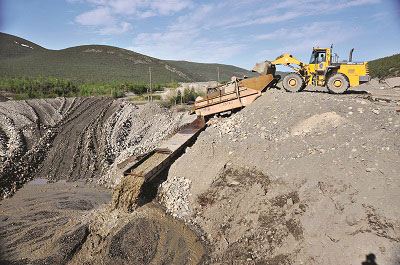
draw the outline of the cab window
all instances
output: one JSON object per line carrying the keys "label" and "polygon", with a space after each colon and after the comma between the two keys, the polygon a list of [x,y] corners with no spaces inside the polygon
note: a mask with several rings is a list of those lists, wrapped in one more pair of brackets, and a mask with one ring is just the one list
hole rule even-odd
{"label": "cab window", "polygon": [[311,57],[310,60],[310,64],[318,64],[322,62],[326,62],[326,52],[324,51],[315,51],[317,52],[313,52]]}

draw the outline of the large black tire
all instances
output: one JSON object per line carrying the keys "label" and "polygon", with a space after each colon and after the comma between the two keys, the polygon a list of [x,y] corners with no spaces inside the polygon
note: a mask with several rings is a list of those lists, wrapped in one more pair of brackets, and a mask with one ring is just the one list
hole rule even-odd
{"label": "large black tire", "polygon": [[337,94],[341,94],[345,92],[349,87],[349,82],[348,78],[344,74],[338,73],[329,78],[327,85],[328,90],[330,93]]}
{"label": "large black tire", "polygon": [[304,80],[299,74],[295,73],[290,73],[283,78],[283,86],[286,91],[291,92],[297,92],[301,91],[305,88],[305,84]]}

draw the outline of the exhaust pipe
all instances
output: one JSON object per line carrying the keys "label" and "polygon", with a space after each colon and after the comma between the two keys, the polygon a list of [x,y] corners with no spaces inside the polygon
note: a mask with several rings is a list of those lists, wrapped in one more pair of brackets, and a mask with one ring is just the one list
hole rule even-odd
{"label": "exhaust pipe", "polygon": [[350,51],[349,60],[349,62],[352,62],[352,58],[354,49],[353,47]]}

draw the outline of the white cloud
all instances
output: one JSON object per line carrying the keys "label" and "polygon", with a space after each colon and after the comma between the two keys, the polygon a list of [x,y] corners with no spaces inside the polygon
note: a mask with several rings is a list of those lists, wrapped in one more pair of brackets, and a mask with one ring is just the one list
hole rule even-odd
{"label": "white cloud", "polygon": [[150,6],[152,10],[156,10],[162,15],[168,15],[182,10],[192,5],[193,4],[189,1],[185,0],[158,0],[154,1],[151,1]]}
{"label": "white cloud", "polygon": [[[326,22],[320,21],[322,22],[316,22],[293,28],[281,28],[272,32],[264,34],[255,35],[253,38],[256,40],[279,40],[302,39],[313,38],[317,36],[332,36],[332,34],[336,34],[342,36],[344,34],[349,35],[343,30],[341,30],[343,25],[340,21],[332,21]],[[348,29],[351,31],[353,29]]]}
{"label": "white cloud", "polygon": [[156,16],[157,14],[155,12],[151,11],[147,11],[143,12],[139,14],[138,15],[139,18],[143,19]]}
{"label": "white cloud", "polygon": [[80,24],[82,25],[89,26],[110,25],[115,24],[115,20],[111,13],[110,9],[109,8],[105,8],[101,7],[103,8],[99,8],[83,13],[76,17],[75,21]]}
{"label": "white cloud", "polygon": [[209,18],[216,17],[214,12],[218,9],[218,5],[212,4],[206,4],[195,8],[189,13],[178,17],[174,22],[167,26],[165,31],[153,33],[141,33],[136,36],[133,41],[133,45],[129,49],[155,57],[164,59],[185,60],[189,60],[201,62],[222,62],[236,54],[244,49],[246,45],[237,41],[236,39],[223,37],[214,38],[206,36],[209,31],[209,27],[208,23]]}
{"label": "white cloud", "polygon": [[91,27],[97,29],[96,32],[102,35],[119,34],[126,32],[131,28],[131,24],[125,21],[119,22],[114,18],[110,9],[106,7],[101,7],[81,14],[75,18],[75,22],[76,22],[82,25]]}
{"label": "white cloud", "polygon": [[[137,32],[129,49],[163,59],[193,60],[203,62],[225,62],[246,51],[250,53],[245,59],[254,60],[255,56],[268,56],[273,59],[282,52],[299,53],[308,53],[312,46],[325,46],[348,39],[350,35],[357,35],[354,23],[351,27],[343,26],[340,21],[332,21],[332,17],[338,20],[340,16],[336,16],[342,9],[355,9],[360,6],[378,3],[381,0],[239,0],[233,1],[223,0],[211,2],[203,5],[201,1],[185,0],[68,0],[89,3],[93,9],[80,15],[74,20],[79,24],[93,28],[100,34],[105,35],[124,33],[133,28],[132,23],[139,20],[151,17],[155,21],[156,17],[161,16],[163,24],[157,22],[157,28],[153,28],[149,23],[145,28],[134,28]],[[249,49],[262,43],[266,43],[263,53]]]}
{"label": "white cloud", "polygon": [[103,35],[117,34],[121,34],[126,32],[131,28],[131,24],[127,22],[121,22],[120,24],[116,24],[110,25],[104,27],[99,30],[99,33]]}
{"label": "white cloud", "polygon": [[296,54],[300,53],[309,52],[311,51],[312,47],[318,47],[316,46],[324,47],[328,47],[332,44],[330,40],[322,38],[323,39],[313,39],[301,40],[293,44],[286,45],[278,48],[262,50],[262,51],[258,53],[259,57],[268,60],[272,61],[273,60],[278,56],[285,53],[292,54],[299,59]]}
{"label": "white cloud", "polygon": [[317,22],[291,29],[282,28],[269,34],[255,36],[255,39],[264,41],[267,40],[273,40],[281,44],[279,48],[265,49],[258,53],[259,56],[268,60],[273,60],[278,56],[284,53],[292,54],[296,57],[300,54],[307,54],[311,51],[312,47],[330,47],[332,43],[336,46],[352,37],[357,36],[358,28],[348,28],[344,27],[344,24],[338,21],[331,21],[329,22]]}
{"label": "white cloud", "polygon": [[95,6],[92,10],[88,11],[77,16],[74,21],[79,24],[85,26],[97,27],[99,34],[114,34],[123,33],[127,31],[131,28],[131,24],[127,22],[127,20],[138,19],[142,19],[159,15],[162,16],[173,14],[193,5],[190,0],[66,0],[71,3],[85,2]]}
{"label": "white cloud", "polygon": [[[260,8],[249,10],[251,11],[246,10],[238,16],[234,18],[230,17],[222,18],[217,24],[221,26],[225,26],[227,28],[232,28],[266,24],[275,24],[280,22],[289,21],[296,19],[310,17],[317,15],[329,14],[336,13],[344,9],[365,5],[375,4],[381,2],[381,0],[289,0],[279,1],[277,0],[265,2],[260,0],[259,2]],[[266,5],[261,5],[262,1]]]}
{"label": "white cloud", "polygon": [[239,23],[229,26],[226,28],[235,27],[239,27],[255,25],[260,24],[268,24],[277,23],[289,20],[302,16],[303,15],[299,12],[294,12],[290,11],[280,15],[266,16],[261,17],[249,20]]}
{"label": "white cloud", "polygon": [[170,32],[163,34],[157,33],[144,36],[142,35],[138,36],[134,41],[134,45],[127,48],[134,51],[155,57],[163,59],[184,60],[200,62],[217,62],[221,63],[230,58],[245,48],[244,45],[232,40],[210,40],[196,36],[188,36],[179,32]]}

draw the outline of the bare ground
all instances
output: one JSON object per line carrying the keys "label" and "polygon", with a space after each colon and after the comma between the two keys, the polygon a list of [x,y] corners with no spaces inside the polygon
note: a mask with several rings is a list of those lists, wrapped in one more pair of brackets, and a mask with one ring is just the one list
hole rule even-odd
{"label": "bare ground", "polygon": [[118,169],[116,165],[129,156],[142,154],[154,148],[163,139],[172,133],[183,124],[187,115],[183,113],[174,113],[158,106],[149,104],[139,107],[124,101],[103,97],[86,97],[84,98],[64,98],[40,100],[12,101],[2,102],[0,106],[0,198],[6,197],[11,195],[26,182],[34,178],[45,178],[55,181],[62,179],[71,181],[80,179],[95,180],[103,184],[113,185],[119,180],[112,177]]}
{"label": "bare ground", "polygon": [[109,204],[111,195],[109,190],[93,185],[89,185],[82,182],[59,182],[55,183],[35,183],[26,185],[10,199],[3,200],[0,206],[0,264],[196,264],[200,263],[204,250],[195,233],[188,229],[180,222],[164,214],[163,210],[155,204],[148,204],[133,213],[128,213],[112,210]]}
{"label": "bare ground", "polygon": [[143,206],[132,214],[110,207],[111,191],[104,187],[112,187],[119,183],[122,168],[118,165],[127,158],[148,152],[192,118],[185,113],[172,112],[152,103],[138,107],[128,102],[102,97],[87,97],[1,102],[0,107],[0,185],[1,189],[0,212],[0,263],[5,264],[156,264],[164,263],[185,264],[198,264],[203,256],[204,250],[195,233],[188,229],[179,221],[165,215],[159,206],[151,203]]}
{"label": "bare ground", "polygon": [[[209,126],[170,168],[167,179],[158,190],[157,200],[174,219],[153,203],[142,204],[133,214],[111,209],[110,192],[101,187],[59,182],[42,185],[27,185],[10,198],[0,201],[1,261],[13,264],[198,264],[361,264],[368,253],[374,253],[378,264],[399,264],[400,256],[399,162],[400,158],[400,108],[397,89],[382,91],[372,87],[373,94],[364,94],[361,88],[345,95],[332,95],[321,92],[286,93],[278,90],[268,91],[252,105],[228,118],[214,118],[209,121]],[[2,197],[8,197],[32,178],[44,177],[52,181],[77,179],[111,186],[120,183],[120,165],[126,158],[149,151],[189,119],[183,113],[173,113],[154,105],[146,105],[138,108],[129,103],[94,97],[90,98],[16,101],[0,102],[0,180]]]}
{"label": "bare ground", "polygon": [[209,264],[361,264],[369,253],[374,253],[378,264],[400,264],[400,163],[400,104],[390,94],[399,95],[400,91],[393,89],[384,93],[390,97],[354,91],[350,94],[332,95],[321,92],[286,93],[278,90],[270,90],[250,106],[228,118],[215,118],[209,121],[210,126],[201,134],[194,145],[172,165],[167,181],[162,184],[159,194],[159,201],[166,206],[168,212],[203,231],[203,236],[211,246]]}

